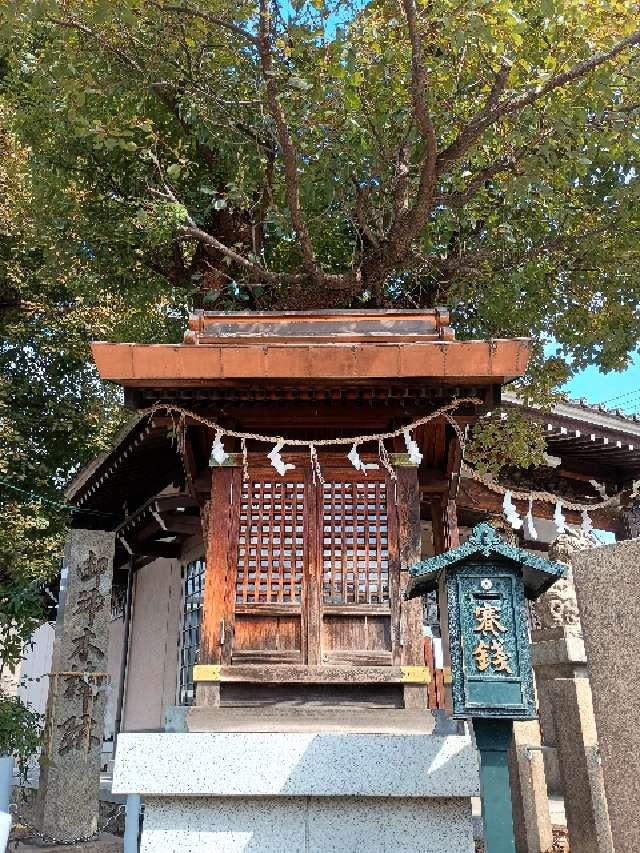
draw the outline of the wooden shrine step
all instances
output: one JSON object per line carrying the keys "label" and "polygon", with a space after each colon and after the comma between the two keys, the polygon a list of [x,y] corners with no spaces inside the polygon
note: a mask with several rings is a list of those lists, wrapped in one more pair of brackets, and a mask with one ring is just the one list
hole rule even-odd
{"label": "wooden shrine step", "polygon": [[193,706],[186,712],[186,727],[188,732],[311,732],[401,734],[430,734],[434,727],[434,718],[430,712],[382,709],[378,710],[310,709],[289,708],[280,710],[265,708],[255,709],[233,708],[215,708],[204,706]]}

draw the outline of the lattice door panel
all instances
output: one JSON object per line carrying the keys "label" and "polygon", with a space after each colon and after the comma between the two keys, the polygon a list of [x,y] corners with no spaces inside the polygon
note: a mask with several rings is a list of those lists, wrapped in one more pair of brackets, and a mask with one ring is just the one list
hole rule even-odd
{"label": "lattice door panel", "polygon": [[236,604],[301,604],[303,581],[306,556],[305,533],[305,486],[303,482],[278,481],[263,478],[251,480],[244,484],[241,499],[236,582]]}
{"label": "lattice door panel", "polygon": [[302,608],[305,595],[304,582],[308,549],[306,508],[307,498],[305,481],[293,478],[282,479],[276,475],[254,471],[249,481],[243,484],[239,512],[235,594],[235,625],[232,657],[235,662],[301,662],[306,646],[303,630],[304,622]]}
{"label": "lattice door panel", "polygon": [[367,479],[363,482],[334,480],[325,482],[323,489],[323,524],[322,547],[323,582],[322,591],[323,605],[369,604],[389,605],[389,536],[387,516],[387,486],[384,480]]}
{"label": "lattice door panel", "polygon": [[324,663],[391,664],[393,651],[391,624],[390,589],[391,570],[390,531],[388,512],[388,486],[383,474],[371,474],[366,478],[353,479],[337,471],[322,487],[321,555],[322,577],[321,606],[322,610],[321,655]]}

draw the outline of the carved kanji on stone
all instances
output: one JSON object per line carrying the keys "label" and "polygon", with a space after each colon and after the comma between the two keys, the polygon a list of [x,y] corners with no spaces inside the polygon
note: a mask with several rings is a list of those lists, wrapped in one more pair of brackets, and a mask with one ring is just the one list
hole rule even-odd
{"label": "carved kanji on stone", "polygon": [[105,657],[104,652],[92,641],[97,639],[96,634],[87,627],[83,633],[71,640],[73,647],[72,657],[76,658],[84,664],[95,664],[91,658],[93,654],[101,659]]}
{"label": "carved kanji on stone", "polygon": [[58,751],[61,756],[72,750],[84,750],[88,753],[92,747],[100,745],[101,740],[92,734],[92,730],[97,724],[89,713],[84,713],[80,716],[72,716],[56,727],[62,731],[62,735]]}
{"label": "carved kanji on stone", "polygon": [[82,701],[82,706],[83,714],[87,714],[93,697],[94,689],[90,683],[79,678],[69,677],[66,686],[64,693],[64,697],[68,699],[80,698]]}
{"label": "carved kanji on stone", "polygon": [[34,817],[38,831],[65,840],[92,835],[96,828],[99,810],[99,784],[104,723],[109,681],[107,661],[108,633],[115,535],[113,531],[71,528],[65,547],[66,592],[58,616],[52,662],[40,783]]}
{"label": "carved kanji on stone", "polygon": [[78,577],[83,581],[88,581],[92,579],[98,580],[103,573],[109,569],[109,561],[105,556],[98,557],[93,550],[89,550],[87,559],[84,563],[80,563],[77,568]]}
{"label": "carved kanji on stone", "polygon": [[87,624],[92,627],[98,614],[104,606],[105,602],[105,597],[101,594],[97,588],[83,590],[79,593],[74,614],[84,613],[86,617]]}

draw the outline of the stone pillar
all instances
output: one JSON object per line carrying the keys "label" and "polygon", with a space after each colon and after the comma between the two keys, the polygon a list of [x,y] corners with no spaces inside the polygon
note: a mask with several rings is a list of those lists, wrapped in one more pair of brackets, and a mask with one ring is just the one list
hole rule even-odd
{"label": "stone pillar", "polygon": [[513,742],[509,757],[509,768],[512,796],[513,818],[516,849],[517,853],[548,853],[552,850],[553,840],[543,756],[540,750],[540,729],[537,721],[515,722],[513,728]]}
{"label": "stone pillar", "polygon": [[583,853],[613,853],[614,849],[612,842],[602,770],[598,753],[598,739],[593,711],[591,690],[588,679],[584,673],[582,677],[558,678],[553,681],[552,695],[555,706],[562,713],[557,713],[556,724],[560,768],[565,790],[564,802],[571,847]]}
{"label": "stone pillar", "polygon": [[[590,553],[595,546],[588,536],[580,532],[561,535],[550,548],[549,558],[566,562],[570,569],[568,578],[557,582],[534,606],[533,615],[537,628],[532,631],[532,659],[536,677],[544,745],[556,751],[558,763],[546,762],[552,784],[560,782],[564,795],[566,816],[571,846],[582,853],[613,853],[603,778],[597,757],[597,740],[580,618],[571,571],[572,562],[580,552]],[[553,779],[557,770],[561,779]]]}
{"label": "stone pillar", "polygon": [[640,500],[635,496],[627,505],[622,508],[621,517],[621,536],[618,538],[627,539],[634,539],[640,537]]}
{"label": "stone pillar", "polygon": [[638,820],[638,805],[640,801],[640,609],[638,605],[638,590],[640,586],[640,540],[636,539],[576,555],[574,559],[575,581],[586,650],[605,786],[607,794],[613,841],[616,853],[636,853],[640,848],[640,824]]}
{"label": "stone pillar", "polygon": [[36,814],[40,831],[63,841],[89,835],[96,831],[98,818],[100,766],[106,697],[109,681],[106,665],[115,537],[113,532],[71,529],[66,540],[61,585],[61,603],[58,614],[49,689]]}

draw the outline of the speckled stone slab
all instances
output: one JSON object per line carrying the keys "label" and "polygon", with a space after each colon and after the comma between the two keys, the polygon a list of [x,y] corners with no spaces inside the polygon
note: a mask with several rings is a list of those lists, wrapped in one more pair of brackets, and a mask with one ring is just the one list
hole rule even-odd
{"label": "speckled stone slab", "polygon": [[302,733],[210,733],[124,733],[119,735],[113,781],[113,793],[139,793],[146,796],[281,797],[470,797],[478,793],[478,772],[477,755],[467,736]]}
{"label": "speckled stone slab", "polygon": [[600,753],[615,853],[637,853],[640,849],[640,822],[638,816],[640,804],[640,607],[637,599],[640,586],[640,538],[614,545],[576,553],[572,559],[574,578],[587,656]]}
{"label": "speckled stone slab", "polygon": [[61,584],[61,606],[58,614],[50,677],[38,796],[35,811],[35,821],[39,831],[66,840],[93,834],[98,822],[100,768],[106,698],[110,680],[107,670],[108,625],[111,611],[111,594],[115,533],[97,530],[71,529],[67,536]]}
{"label": "speckled stone slab", "polygon": [[146,798],[145,803],[145,822],[141,848],[142,853],[279,853],[360,853],[365,850],[381,853],[473,853],[471,805],[468,799],[440,799],[284,798],[256,799],[174,799]]}

